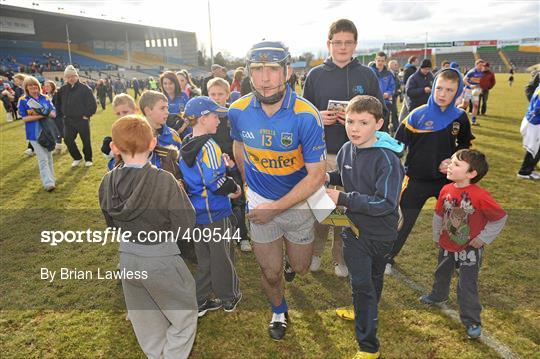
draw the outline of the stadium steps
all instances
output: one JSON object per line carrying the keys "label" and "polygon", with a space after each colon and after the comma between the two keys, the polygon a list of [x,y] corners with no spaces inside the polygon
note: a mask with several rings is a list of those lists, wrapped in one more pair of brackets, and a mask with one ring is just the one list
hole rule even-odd
{"label": "stadium steps", "polygon": [[507,70],[510,70],[511,66],[511,65],[506,55],[502,49],[501,48],[498,52],[498,54],[500,58],[505,65]]}
{"label": "stadium steps", "polygon": [[474,52],[473,54],[474,54],[475,61],[481,58],[478,52]]}

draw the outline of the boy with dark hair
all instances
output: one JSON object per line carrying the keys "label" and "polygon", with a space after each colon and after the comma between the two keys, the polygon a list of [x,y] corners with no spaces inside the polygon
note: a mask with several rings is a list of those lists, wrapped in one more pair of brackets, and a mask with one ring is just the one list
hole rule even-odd
{"label": "boy with dark hair", "polygon": [[[396,88],[396,85],[393,73],[387,68],[386,64],[387,60],[387,56],[385,52],[381,51],[376,54],[375,59],[375,63],[370,67],[374,72],[377,76],[379,84],[380,89],[384,99],[385,103],[387,109],[391,109],[393,96]],[[385,117],[385,122],[390,123],[389,116],[387,116],[388,118]],[[389,115],[387,111],[386,115]],[[396,129],[393,129],[394,133]]]}
{"label": "boy with dark hair", "polygon": [[[342,147],[337,156],[337,169],[327,173],[327,180],[330,184],[344,187],[344,191],[327,189],[328,194],[335,204],[346,207],[346,213],[351,227],[344,229],[342,233],[344,258],[349,272],[353,299],[356,336],[360,349],[355,358],[375,359],[380,357],[377,331],[378,303],[382,293],[386,256],[390,251],[397,235],[399,197],[404,171],[397,154],[403,151],[404,146],[386,133],[377,131],[383,126],[382,104],[373,96],[357,96],[349,104],[346,111],[346,131],[350,140]],[[349,309],[338,309],[337,314],[342,317]]]}
{"label": "boy with dark hair", "polygon": [[170,173],[156,168],[148,162],[148,158],[157,142],[147,121],[137,116],[125,116],[114,123],[112,127],[112,140],[111,147],[115,155],[121,155],[124,162],[105,175],[99,189],[99,202],[108,227],[119,228],[125,235],[129,231],[132,235],[120,244],[120,269],[122,274],[122,284],[128,314],[138,341],[145,355],[150,358],[188,358],[195,338],[197,322],[195,283],[189,270],[180,256],[180,252],[173,238],[168,238],[161,241],[145,241],[146,234],[152,231],[171,231],[176,233],[179,228],[186,229],[193,227],[195,220],[194,210],[186,194]]}
{"label": "boy with dark hair", "polygon": [[[329,108],[329,100],[348,101],[357,95],[368,95],[376,97],[383,105],[385,116],[387,111],[377,77],[368,67],[361,64],[353,56],[357,44],[358,32],[354,23],[347,19],[340,19],[331,24],[326,42],[330,55],[322,64],[310,70],[305,81],[303,96],[318,109],[323,120],[325,141],[327,146],[326,170],[330,171],[336,169],[336,155],[347,139],[345,128],[345,112]],[[321,258],[324,250],[330,227],[316,223],[313,255],[310,267],[310,271],[319,271],[321,264]],[[332,252],[335,275],[342,277],[347,277],[347,268],[344,263],[339,229],[334,229]],[[383,130],[387,129],[387,123],[384,123]]]}
{"label": "boy with dark hair", "polygon": [[439,246],[438,263],[431,293],[420,297],[421,302],[432,305],[444,303],[448,298],[450,285],[454,269],[458,267],[459,273],[457,288],[457,297],[459,305],[461,322],[466,326],[468,338],[477,339],[481,334],[481,325],[480,314],[482,309],[478,295],[478,277],[483,255],[483,248],[485,244],[491,244],[501,231],[507,219],[506,213],[487,191],[476,185],[488,172],[488,166],[485,156],[479,151],[464,149],[458,151],[453,155],[447,171],[447,178],[453,182],[443,187],[440,193],[433,218],[433,239]]}
{"label": "boy with dark hair", "polygon": [[222,155],[221,149],[211,136],[216,133],[220,121],[218,116],[227,115],[227,109],[217,104],[205,95],[189,100],[184,111],[193,128],[193,133],[187,136],[181,150],[180,168],[183,174],[190,198],[196,211],[196,226],[202,234],[202,238],[193,238],[198,263],[196,276],[197,298],[200,316],[205,315],[207,311],[222,308],[227,312],[233,312],[242,297],[239,286],[239,280],[234,267],[234,247],[231,243],[233,239],[237,239],[233,223],[231,200],[239,197],[242,192],[240,187],[226,172],[236,171],[236,165],[226,154]]}
{"label": "boy with dark hair", "polygon": [[409,148],[405,163],[406,175],[400,201],[400,205],[403,217],[403,222],[398,232],[398,237],[390,254],[387,269],[389,274],[395,257],[401,250],[418,217],[423,206],[430,197],[438,197],[441,188],[448,183],[446,176],[447,167],[451,157],[457,150],[469,148],[474,137],[471,132],[469,120],[465,111],[455,107],[455,102],[463,90],[463,82],[462,77],[458,70],[450,68],[440,71],[434,81],[433,90],[430,95],[427,105],[419,107],[412,111],[408,117],[404,119],[397,132],[395,138],[405,144]]}

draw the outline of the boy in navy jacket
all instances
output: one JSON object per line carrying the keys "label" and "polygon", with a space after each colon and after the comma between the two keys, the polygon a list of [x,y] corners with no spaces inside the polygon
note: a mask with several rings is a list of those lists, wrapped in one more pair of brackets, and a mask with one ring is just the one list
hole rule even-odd
{"label": "boy in navy jacket", "polygon": [[[335,204],[346,207],[346,214],[349,220],[350,227],[344,229],[342,233],[344,258],[349,272],[353,295],[354,313],[355,322],[356,335],[362,358],[379,358],[379,342],[377,338],[377,309],[382,291],[386,257],[392,248],[397,235],[399,197],[404,173],[403,168],[397,155],[403,151],[404,146],[384,132],[377,131],[383,126],[383,106],[379,100],[370,96],[357,96],[349,104],[346,111],[345,127],[350,141],[344,144],[337,156],[337,169],[327,173],[327,180],[331,185],[344,186],[344,192],[327,188],[328,194]],[[337,315],[344,317],[351,310],[337,309]]]}

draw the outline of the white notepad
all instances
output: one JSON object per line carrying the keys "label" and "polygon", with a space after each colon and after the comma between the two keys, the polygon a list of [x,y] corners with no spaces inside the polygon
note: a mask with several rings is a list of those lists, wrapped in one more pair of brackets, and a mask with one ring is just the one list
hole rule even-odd
{"label": "white notepad", "polygon": [[314,215],[318,222],[323,222],[325,218],[329,216],[336,207],[336,206],[330,197],[326,194],[326,189],[324,186],[317,190],[314,194],[307,198],[307,203]]}

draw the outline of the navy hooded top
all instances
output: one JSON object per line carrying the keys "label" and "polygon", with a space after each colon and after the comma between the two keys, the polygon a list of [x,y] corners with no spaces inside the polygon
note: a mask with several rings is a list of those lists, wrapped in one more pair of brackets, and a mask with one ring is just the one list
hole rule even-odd
{"label": "navy hooded top", "polygon": [[[379,83],[377,77],[370,68],[359,63],[357,59],[352,59],[345,67],[341,68],[334,64],[330,56],[320,65],[312,69],[307,75],[304,87],[303,97],[313,104],[320,111],[328,109],[328,100],[348,101],[357,95],[370,95],[376,97],[383,105],[383,112],[387,113],[385,102],[379,87]],[[344,143],[348,141],[344,125],[337,123],[329,126],[324,126],[325,138],[328,153],[336,155]]]}

